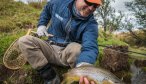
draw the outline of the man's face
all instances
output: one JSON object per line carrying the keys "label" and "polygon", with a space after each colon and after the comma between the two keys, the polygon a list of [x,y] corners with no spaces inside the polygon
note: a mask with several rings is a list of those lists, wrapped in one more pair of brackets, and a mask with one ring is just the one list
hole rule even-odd
{"label": "man's face", "polygon": [[92,3],[89,2],[85,0],[76,0],[76,7],[79,12],[81,15],[81,16],[86,17],[93,13],[96,9],[98,6],[99,8],[99,5]]}

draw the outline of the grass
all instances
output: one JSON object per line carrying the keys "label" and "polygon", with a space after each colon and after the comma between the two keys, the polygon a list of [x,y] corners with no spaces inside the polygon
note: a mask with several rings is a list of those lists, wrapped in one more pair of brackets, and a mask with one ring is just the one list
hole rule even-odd
{"label": "grass", "polygon": [[37,9],[29,5],[25,4],[21,2],[16,2],[12,0],[0,0],[0,11],[1,9],[0,14],[0,39],[1,37],[0,42],[0,63],[2,63],[2,58],[6,50],[10,45],[13,41],[24,35],[27,30],[27,29],[31,27],[36,28],[37,21],[39,17],[39,15],[41,11],[40,9]]}
{"label": "grass", "polygon": [[10,32],[16,28],[16,29],[18,28],[22,29],[23,28],[30,28],[28,27],[33,26],[35,28],[38,21],[37,21],[39,17],[41,10],[39,9],[33,8],[33,7],[28,5],[21,2],[15,2],[12,0],[1,0],[0,3],[1,4],[0,7],[1,11],[0,12],[0,32]]}
{"label": "grass", "polygon": [[[129,54],[130,57],[134,59],[142,60],[146,60],[146,55],[146,48],[143,47],[142,49],[140,48],[130,47],[129,50],[131,51],[138,52],[136,53],[130,53]],[[139,53],[145,54],[145,55],[137,54],[138,53]]]}
{"label": "grass", "polygon": [[4,54],[4,53],[13,41],[14,41],[20,37],[24,35],[25,35],[26,31],[27,30],[21,29],[20,30],[14,31],[10,33],[1,33],[0,36],[1,40],[0,38],[0,45],[1,43],[0,48],[0,63],[2,63],[2,58]]}

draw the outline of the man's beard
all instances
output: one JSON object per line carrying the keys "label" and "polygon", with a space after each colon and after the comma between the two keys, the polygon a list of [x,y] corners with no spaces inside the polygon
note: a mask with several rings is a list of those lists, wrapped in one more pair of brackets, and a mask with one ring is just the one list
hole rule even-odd
{"label": "man's beard", "polygon": [[92,11],[88,8],[86,7],[88,6],[85,6],[79,9],[80,14],[81,12],[86,15],[87,18],[93,11]]}

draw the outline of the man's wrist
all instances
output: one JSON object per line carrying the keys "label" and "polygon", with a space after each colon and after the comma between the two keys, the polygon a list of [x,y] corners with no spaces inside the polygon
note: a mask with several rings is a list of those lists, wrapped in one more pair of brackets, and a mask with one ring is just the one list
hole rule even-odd
{"label": "man's wrist", "polygon": [[41,25],[37,28],[46,28],[46,26],[42,25]]}

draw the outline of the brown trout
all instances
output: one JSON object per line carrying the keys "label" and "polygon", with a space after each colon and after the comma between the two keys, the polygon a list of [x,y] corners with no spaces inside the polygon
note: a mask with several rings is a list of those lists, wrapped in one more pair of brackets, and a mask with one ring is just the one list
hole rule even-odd
{"label": "brown trout", "polygon": [[64,75],[64,79],[61,84],[79,84],[79,80],[81,76],[85,76],[86,77],[91,81],[91,80],[95,82],[97,84],[124,84],[120,79],[110,72],[104,69],[99,68],[91,66],[82,66],[84,67],[80,67],[72,69],[66,73]]}

